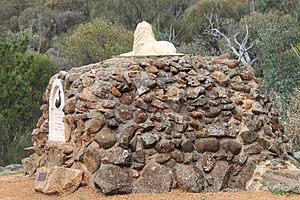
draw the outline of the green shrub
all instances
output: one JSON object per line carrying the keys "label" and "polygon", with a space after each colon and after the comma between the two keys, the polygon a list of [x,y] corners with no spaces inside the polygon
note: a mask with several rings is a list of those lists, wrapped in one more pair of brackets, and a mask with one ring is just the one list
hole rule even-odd
{"label": "green shrub", "polygon": [[98,62],[116,55],[130,51],[132,47],[133,36],[132,33],[117,25],[110,24],[110,23],[102,19],[97,18],[91,22],[86,24],[81,25],[75,29],[69,32],[59,40],[59,44],[61,52],[68,58],[70,67],[76,66],[80,66],[84,64]]}
{"label": "green shrub", "polygon": [[286,130],[290,139],[292,140],[294,147],[296,151],[300,151],[300,87],[296,88],[291,96],[290,105],[290,106],[287,111],[287,117]]}
{"label": "green shrub", "polygon": [[0,124],[0,165],[3,165],[15,162],[19,162],[26,155],[22,148],[30,145],[31,136],[30,134],[40,114],[39,107],[41,103],[42,95],[51,76],[57,71],[57,67],[49,60],[47,56],[37,53],[30,53],[26,51],[29,41],[27,37],[23,37],[15,40],[7,40],[4,42],[0,42]]}

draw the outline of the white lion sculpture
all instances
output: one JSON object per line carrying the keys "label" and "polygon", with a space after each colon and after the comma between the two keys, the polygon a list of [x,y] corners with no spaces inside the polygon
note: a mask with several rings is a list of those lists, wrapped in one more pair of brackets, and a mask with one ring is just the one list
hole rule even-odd
{"label": "white lion sculpture", "polygon": [[172,43],[165,41],[156,41],[154,34],[152,30],[152,26],[148,23],[144,21],[137,25],[134,35],[133,51],[126,53],[120,55],[123,56],[135,56],[166,55],[183,55],[181,54],[176,53],[176,49],[174,45]]}

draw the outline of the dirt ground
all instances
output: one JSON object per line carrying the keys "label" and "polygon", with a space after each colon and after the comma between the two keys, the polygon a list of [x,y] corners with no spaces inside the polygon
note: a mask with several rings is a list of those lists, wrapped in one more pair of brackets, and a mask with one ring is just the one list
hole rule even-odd
{"label": "dirt ground", "polygon": [[100,193],[90,188],[84,187],[85,188],[80,188],[75,192],[69,195],[59,196],[48,196],[34,191],[34,178],[25,177],[20,174],[15,174],[17,175],[0,176],[0,200],[66,200],[249,200],[269,200],[273,199],[284,200],[293,200],[300,199],[300,195],[275,195],[269,192],[264,191],[258,192],[234,192],[202,193],[188,193],[178,190],[173,191],[169,193],[163,194],[137,194],[127,195],[113,196],[107,197]]}

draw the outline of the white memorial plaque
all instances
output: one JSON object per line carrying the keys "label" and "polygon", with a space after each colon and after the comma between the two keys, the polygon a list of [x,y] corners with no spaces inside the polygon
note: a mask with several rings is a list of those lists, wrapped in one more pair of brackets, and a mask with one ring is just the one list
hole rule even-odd
{"label": "white memorial plaque", "polygon": [[58,79],[56,79],[53,83],[51,90],[50,96],[49,109],[49,135],[48,139],[52,141],[60,141],[65,142],[65,125],[63,121],[64,114],[63,110],[62,110],[65,104],[64,92],[63,89],[62,82]]}

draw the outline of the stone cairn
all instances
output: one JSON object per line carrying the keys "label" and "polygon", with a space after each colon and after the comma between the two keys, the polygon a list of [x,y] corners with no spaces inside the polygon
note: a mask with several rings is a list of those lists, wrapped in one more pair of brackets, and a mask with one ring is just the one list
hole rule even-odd
{"label": "stone cairn", "polygon": [[29,175],[35,174],[38,169],[45,166],[62,166],[83,171],[82,185],[98,187],[105,195],[135,193],[158,193],[167,192],[174,188],[180,188],[188,192],[219,191],[229,189],[245,189],[246,182],[251,179],[256,166],[259,162],[276,158],[284,161],[289,144],[269,97],[260,91],[252,67],[248,65],[244,65],[223,55],[218,57],[185,56],[113,58],[99,63],[72,69],[68,72],[61,72],[53,77],[63,81],[65,93],[64,121],[66,125],[65,135],[66,143],[48,141],[49,119],[48,106],[52,79],[43,97],[44,103],[41,107],[42,115],[32,133],[33,146],[27,149],[32,155],[22,161],[25,173]]}

